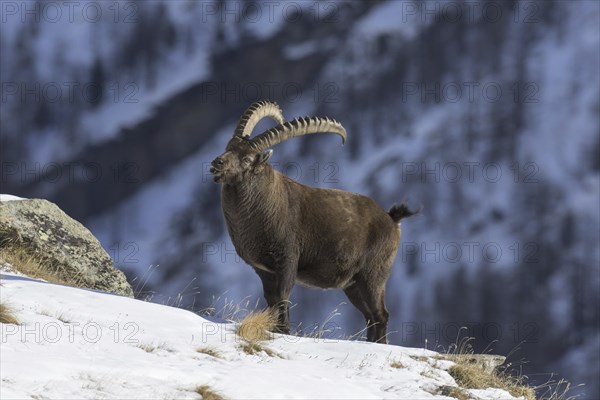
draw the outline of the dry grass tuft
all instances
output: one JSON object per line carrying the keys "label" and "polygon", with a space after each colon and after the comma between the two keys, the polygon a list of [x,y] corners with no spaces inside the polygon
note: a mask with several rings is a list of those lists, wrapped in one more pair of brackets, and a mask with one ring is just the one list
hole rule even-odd
{"label": "dry grass tuft", "polygon": [[9,264],[18,272],[32,278],[45,280],[49,282],[64,285],[78,287],[82,287],[84,281],[81,275],[75,275],[61,267],[50,265],[40,254],[31,254],[23,244],[12,241],[5,240],[1,243],[0,250],[0,264],[5,263]]}
{"label": "dry grass tuft", "polygon": [[479,389],[496,388],[505,390],[515,397],[522,397],[527,400],[535,400],[536,396],[535,389],[526,384],[527,377],[522,375],[513,375],[508,369],[511,365],[493,369],[487,368],[481,364],[473,362],[474,352],[471,343],[473,338],[465,337],[459,340],[457,336],[457,343],[453,345],[448,349],[448,353],[438,358],[445,359],[456,363],[448,369],[448,373],[452,376],[460,387],[459,389]]}
{"label": "dry grass tuft", "polygon": [[571,395],[568,393],[576,388],[584,386],[581,384],[573,386],[572,387],[571,383],[563,379],[557,381],[553,380],[552,375],[549,380],[545,383],[535,388],[538,394],[540,399],[547,400],[574,400],[584,395],[580,394]]}
{"label": "dry grass tuft", "polygon": [[528,400],[536,400],[535,390],[525,384],[525,377],[521,376],[514,376],[506,372],[494,372],[490,373],[483,370],[480,365],[469,363],[459,363],[454,365],[448,370],[449,374],[453,377],[460,386],[469,389],[476,389],[497,388],[505,390],[515,397],[522,397]]}
{"label": "dry grass tuft", "polygon": [[398,361],[394,361],[391,363],[391,367],[394,368],[400,369],[405,368],[405,365]]}
{"label": "dry grass tuft", "polygon": [[409,358],[410,356],[413,360],[423,362],[427,362],[429,361],[429,357],[425,356],[420,356],[410,355]]}
{"label": "dry grass tuft", "polygon": [[155,351],[158,347],[155,345],[151,343],[141,343],[135,346],[143,350],[148,353],[151,353]]}
{"label": "dry grass tuft", "polygon": [[508,367],[494,368],[489,368],[479,363],[473,362],[474,352],[471,343],[473,338],[465,337],[459,340],[457,336],[457,343],[450,347],[448,353],[440,357],[440,359],[448,359],[456,364],[448,369],[448,373],[452,376],[461,388],[470,389],[478,389],[497,388],[505,390],[515,397],[522,397],[527,400],[536,400],[535,389],[525,384],[527,377],[520,375],[515,376],[508,371]]}
{"label": "dry grass tuft", "polygon": [[240,347],[242,351],[249,355],[253,355],[258,354],[262,352],[266,354],[270,357],[275,357],[284,358],[280,354],[271,349],[256,342],[244,342]]}
{"label": "dry grass tuft", "polygon": [[210,347],[201,347],[196,350],[199,353],[205,354],[215,358],[222,358],[221,353],[215,349]]}
{"label": "dry grass tuft", "polygon": [[259,309],[259,300],[252,302],[249,297],[237,302],[227,299],[224,295],[216,297],[213,297],[212,304],[207,308],[200,310],[199,314],[217,318],[231,322],[236,322],[241,320],[249,314]]}
{"label": "dry grass tuft", "polygon": [[9,324],[13,324],[18,325],[20,324],[18,320],[11,309],[6,304],[2,303],[0,303],[0,323]]}
{"label": "dry grass tuft", "polygon": [[144,342],[136,345],[136,348],[137,347],[143,350],[148,353],[152,353],[158,350],[164,349],[168,350],[166,347],[165,343],[159,343],[157,344],[149,342]]}
{"label": "dry grass tuft", "polygon": [[441,395],[453,398],[459,400],[469,400],[470,398],[469,394],[465,390],[458,387],[443,385],[445,386],[440,386],[435,394]]}
{"label": "dry grass tuft", "polygon": [[275,314],[272,310],[267,309],[262,311],[252,313],[246,316],[238,326],[236,330],[237,335],[248,342],[252,342],[268,340],[272,338],[272,334],[270,332],[274,330],[277,325],[277,318]]}
{"label": "dry grass tuft", "polygon": [[195,390],[196,393],[200,394],[203,400],[225,400],[224,397],[219,394],[211,389],[208,385],[200,385],[202,386],[198,386]]}

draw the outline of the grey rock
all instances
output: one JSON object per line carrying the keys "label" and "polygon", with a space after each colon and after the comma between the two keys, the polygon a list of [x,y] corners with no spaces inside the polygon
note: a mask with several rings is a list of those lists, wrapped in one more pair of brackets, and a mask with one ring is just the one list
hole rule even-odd
{"label": "grey rock", "polygon": [[72,277],[77,279],[77,286],[126,296],[133,297],[133,291],[123,272],[115,268],[111,258],[91,232],[80,223],[70,217],[54,204],[42,199],[25,200],[0,202],[0,245],[4,251],[12,247],[22,248],[28,254],[38,259],[55,273],[59,271],[66,278]]}

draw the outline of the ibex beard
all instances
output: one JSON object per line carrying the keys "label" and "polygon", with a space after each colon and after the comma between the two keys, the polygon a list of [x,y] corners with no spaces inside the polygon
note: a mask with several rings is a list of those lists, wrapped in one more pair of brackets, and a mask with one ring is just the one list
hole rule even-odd
{"label": "ibex beard", "polygon": [[[270,101],[261,101],[252,104],[242,116],[224,152],[212,161],[211,171],[215,182],[222,184],[222,207],[229,234],[239,256],[254,269],[262,281],[264,296],[269,307],[276,310],[278,317],[278,332],[289,333],[289,296],[295,283],[322,289],[338,288],[343,290],[351,302],[364,315],[367,325],[367,341],[386,343],[388,312],[385,305],[385,289],[400,242],[400,221],[419,212],[409,210],[405,204],[395,205],[387,212],[369,197],[340,190],[315,188],[301,184],[274,170],[267,162],[273,152],[269,148],[292,137],[318,133],[335,133],[345,141],[347,133],[340,123],[328,118],[310,117],[298,118],[286,123],[279,105]],[[265,117],[273,118],[279,124],[251,139],[250,134],[258,122]]]}

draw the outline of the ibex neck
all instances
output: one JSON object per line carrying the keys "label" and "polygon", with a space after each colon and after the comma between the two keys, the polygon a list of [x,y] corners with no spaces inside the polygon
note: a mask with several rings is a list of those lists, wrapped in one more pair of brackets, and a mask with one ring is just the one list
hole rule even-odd
{"label": "ibex neck", "polygon": [[271,207],[275,202],[280,185],[279,178],[274,170],[269,166],[260,174],[256,176],[252,179],[235,184],[225,184],[223,187],[223,195],[222,200],[226,217],[235,217],[243,215],[253,214],[266,207]]}

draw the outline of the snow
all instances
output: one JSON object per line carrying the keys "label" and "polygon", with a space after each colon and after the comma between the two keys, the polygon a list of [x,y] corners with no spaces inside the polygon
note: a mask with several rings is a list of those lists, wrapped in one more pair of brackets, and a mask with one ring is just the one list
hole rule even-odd
{"label": "snow", "polygon": [[11,201],[24,200],[23,198],[12,195],[4,194],[0,194],[0,201],[4,202],[5,201]]}
{"label": "snow", "polygon": [[[436,353],[428,350],[350,341],[337,341],[280,335],[263,344],[278,354],[272,357],[264,353],[249,355],[240,350],[240,339],[235,334],[235,324],[211,322],[190,311],[99,292],[57,285],[3,272],[1,279],[1,301],[13,310],[21,325],[1,324],[2,357],[0,363],[3,399],[26,398],[198,398],[195,388],[204,384],[227,398],[368,398],[443,399],[447,397],[432,394],[440,385],[457,385],[446,371],[451,362],[434,360]],[[497,389],[472,391],[473,397],[483,399],[512,398],[505,392]],[[220,358],[197,352],[200,347],[208,347],[218,351]],[[402,368],[390,367],[393,361],[401,362]],[[145,351],[143,346],[155,346],[153,351]]]}
{"label": "snow", "polygon": [[[111,75],[102,94],[102,102],[93,110],[84,110],[77,127],[78,137],[76,142],[64,135],[64,127],[31,130],[28,135],[35,138],[30,159],[42,163],[69,159],[86,145],[101,143],[118,136],[121,130],[138,123],[152,115],[154,108],[166,102],[170,97],[207,78],[210,74],[209,49],[212,44],[212,18],[199,23],[198,13],[203,13],[202,7],[190,9],[190,2],[150,2],[145,11],[162,3],[167,7],[168,16],[173,15],[176,21],[193,19],[195,28],[194,45],[191,49],[186,49],[183,41],[173,48],[165,50],[156,66],[156,75],[154,85],[148,85],[144,74],[132,75],[128,70]],[[68,3],[54,3],[47,5],[10,6],[10,11],[3,19],[1,30],[4,47],[11,49],[17,37],[15,33],[28,26],[25,21],[33,21],[34,13],[26,14],[25,10],[38,10],[40,21],[34,26],[40,31],[29,39],[35,56],[32,68],[38,76],[30,78],[42,87],[56,85],[60,88],[59,95],[60,101],[70,101],[71,92],[78,93],[89,83],[87,74],[97,58],[106,66],[114,62],[119,42],[115,37],[126,38],[133,25],[127,18],[140,18],[141,9],[130,4],[110,3],[102,4],[87,1],[73,5],[74,11],[71,16]],[[84,10],[89,6],[94,10],[98,9],[102,17],[97,20],[86,18]],[[7,64],[6,74],[15,80],[12,64]],[[53,22],[54,12],[59,12],[60,18]],[[11,105],[16,97],[9,98],[7,104]],[[76,86],[70,87],[64,82],[70,82]],[[9,113],[10,107],[5,107],[4,113]],[[73,70],[82,71],[78,76]]]}
{"label": "snow", "polygon": [[306,57],[314,53],[316,53],[322,49],[322,44],[314,40],[310,40],[301,43],[288,46],[284,49],[285,55],[287,59],[292,60],[298,60],[302,58]]}
{"label": "snow", "polygon": [[383,34],[390,33],[401,33],[405,38],[410,39],[417,35],[422,25],[425,21],[420,21],[420,13],[416,12],[415,5],[408,2],[389,2],[376,7],[371,11],[356,24],[355,30],[355,34],[359,36],[368,36],[372,37]]}
{"label": "snow", "polygon": [[[106,102],[97,110],[87,112],[82,119],[82,128],[89,136],[89,143],[99,143],[117,136],[121,129],[133,126],[152,115],[155,108],[171,97],[200,82],[208,76],[209,66],[207,55],[203,53],[198,53],[184,60],[185,55],[179,54],[171,57],[170,64],[171,69],[160,69],[156,87],[150,88],[140,85],[136,82],[125,82],[118,87],[121,92],[118,96],[111,92],[111,101]],[[172,72],[176,67],[177,73]]]}

